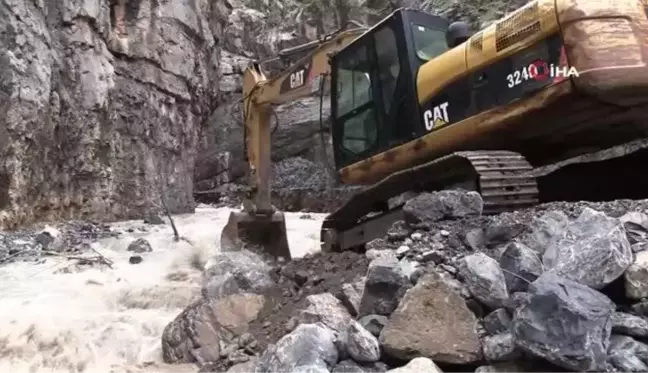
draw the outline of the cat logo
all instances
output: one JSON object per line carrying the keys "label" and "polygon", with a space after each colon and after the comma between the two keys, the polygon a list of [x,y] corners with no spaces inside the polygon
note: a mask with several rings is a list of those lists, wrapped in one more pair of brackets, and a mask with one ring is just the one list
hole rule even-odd
{"label": "cat logo", "polygon": [[432,129],[441,127],[449,123],[448,111],[447,110],[448,106],[448,102],[445,102],[439,105],[438,105],[431,110],[426,110],[424,113],[424,120],[425,126],[428,131],[432,130]]}

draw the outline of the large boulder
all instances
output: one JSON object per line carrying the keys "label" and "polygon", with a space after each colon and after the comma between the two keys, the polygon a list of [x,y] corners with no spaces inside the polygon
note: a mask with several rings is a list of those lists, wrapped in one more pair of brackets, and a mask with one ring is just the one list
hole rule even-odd
{"label": "large boulder", "polygon": [[413,288],[408,291],[382,331],[379,339],[386,354],[396,358],[405,360],[420,356],[427,357],[438,362],[456,364],[469,364],[479,361],[482,357],[481,345],[477,333],[477,319],[461,296],[446,284],[437,273],[430,273],[421,278]]}
{"label": "large boulder", "polygon": [[567,226],[563,235],[558,239],[551,241],[543,257],[543,261],[545,268],[557,274],[597,289],[604,287],[620,277],[633,261],[633,253],[623,225],[618,219],[609,217],[602,213],[586,207],[578,218]]}
{"label": "large boulder", "polygon": [[314,324],[301,324],[293,331],[279,340],[276,344],[269,346],[260,358],[255,369],[254,373],[303,372],[328,372],[338,361],[338,351],[335,342],[337,334],[321,323]]}
{"label": "large boulder", "polygon": [[520,349],[564,368],[579,371],[601,370],[605,369],[606,354],[612,327],[612,314],[616,305],[604,295],[589,287],[550,272],[541,276],[529,286],[529,294],[525,302],[515,312],[513,323],[513,331],[516,343]]}
{"label": "large boulder", "polygon": [[241,292],[261,294],[277,285],[269,274],[271,269],[262,259],[259,255],[247,250],[233,251],[220,253],[212,258],[207,264],[207,267],[203,275],[203,286],[202,291],[204,297],[211,298],[217,298]]}
{"label": "large boulder", "polygon": [[296,314],[298,322],[305,324],[320,323],[338,332],[345,331],[349,322],[352,318],[349,312],[340,300],[330,293],[309,295],[306,299],[306,307]]}
{"label": "large boulder", "polygon": [[231,344],[233,337],[241,335],[247,332],[249,323],[255,320],[265,303],[265,297],[261,295],[243,293],[226,296],[219,299],[200,299],[189,306],[164,329],[162,337],[162,347],[164,362],[169,363],[187,363],[196,362],[202,365],[218,361],[221,357],[221,341]]}

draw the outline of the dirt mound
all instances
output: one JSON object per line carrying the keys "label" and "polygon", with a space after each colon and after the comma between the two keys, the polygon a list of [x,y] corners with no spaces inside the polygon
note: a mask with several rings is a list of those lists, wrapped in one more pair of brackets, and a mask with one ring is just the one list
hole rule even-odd
{"label": "dirt mound", "polygon": [[265,349],[267,345],[275,343],[292,330],[290,320],[300,310],[306,308],[306,296],[324,293],[330,293],[339,298],[343,285],[355,282],[361,277],[366,275],[369,261],[364,254],[348,251],[340,253],[318,253],[294,260],[275,270],[275,274],[279,285],[278,289],[267,295],[268,301],[256,320],[250,326],[250,332],[258,342],[261,350]]}

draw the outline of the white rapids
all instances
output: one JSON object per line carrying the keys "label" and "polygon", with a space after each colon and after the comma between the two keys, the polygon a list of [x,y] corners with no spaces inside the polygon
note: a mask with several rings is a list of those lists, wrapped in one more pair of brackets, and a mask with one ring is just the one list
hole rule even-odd
{"label": "white rapids", "polygon": [[[161,336],[164,329],[200,292],[201,268],[208,264],[208,259],[219,250],[220,233],[227,221],[231,209],[221,208],[199,207],[194,214],[176,215],[174,220],[181,236],[188,238],[194,246],[184,241],[175,242],[170,225],[148,226],[148,232],[139,232],[137,228],[143,225],[142,221],[129,221],[110,224],[124,233],[120,237],[102,240],[94,246],[97,252],[113,262],[113,268],[98,266],[82,270],[66,270],[74,261],[50,256],[44,263],[14,263],[0,266],[0,372],[197,372],[195,365],[165,365],[161,355]],[[290,247],[295,258],[319,250],[319,230],[325,214],[311,214],[313,219],[300,219],[301,213],[285,213]],[[125,249],[131,241],[140,237],[148,239],[154,252],[141,254],[144,262],[134,265],[129,263],[130,252]],[[127,233],[127,228],[134,228],[134,233]]]}

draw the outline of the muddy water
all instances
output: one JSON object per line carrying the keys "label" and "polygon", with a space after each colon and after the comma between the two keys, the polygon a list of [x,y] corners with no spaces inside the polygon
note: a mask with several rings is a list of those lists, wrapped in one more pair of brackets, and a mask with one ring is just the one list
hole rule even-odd
{"label": "muddy water", "polygon": [[[164,329],[200,292],[201,269],[209,265],[209,258],[218,251],[220,231],[227,221],[229,209],[198,208],[196,214],[178,215],[175,220],[181,235],[189,239],[192,244],[183,241],[175,242],[170,226],[148,226],[148,232],[137,232],[142,222],[132,221],[113,224],[114,229],[125,232],[122,236],[101,241],[93,247],[113,263],[112,269],[100,266],[80,269],[67,259],[50,257],[43,263],[16,263],[0,267],[0,371],[23,372],[196,372],[194,365],[166,366],[161,359],[161,336]],[[323,215],[311,214],[315,220],[299,219],[300,214],[287,213],[286,217],[291,248],[295,257],[318,250],[319,229]],[[125,250],[130,242],[139,237],[147,238],[154,252],[142,254],[143,262],[135,265],[129,264],[131,253]],[[134,228],[134,233],[126,232],[127,228]]]}

